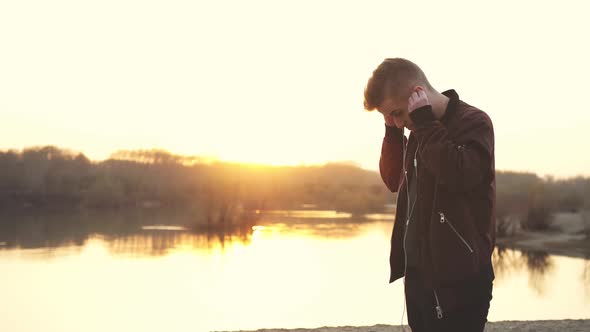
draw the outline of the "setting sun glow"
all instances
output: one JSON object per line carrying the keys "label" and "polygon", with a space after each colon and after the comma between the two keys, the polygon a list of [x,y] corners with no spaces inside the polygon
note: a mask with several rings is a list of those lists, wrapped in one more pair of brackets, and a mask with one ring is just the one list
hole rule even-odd
{"label": "setting sun glow", "polygon": [[421,65],[438,91],[454,88],[464,100],[489,113],[495,125],[497,168],[566,176],[589,175],[590,155],[579,152],[584,141],[580,139],[590,124],[590,113],[580,106],[579,96],[585,96],[585,78],[590,76],[589,50],[582,41],[588,32],[587,3],[579,1],[556,2],[502,1],[482,5],[467,1],[374,1],[370,2],[310,1],[287,2],[265,1],[180,2],[104,1],[95,4],[58,1],[3,2],[0,6],[0,36],[3,46],[0,74],[2,149],[20,149],[31,146],[52,145],[85,153],[91,160],[104,160],[117,150],[162,149],[178,154],[206,156],[222,160],[273,165],[308,165],[345,160],[376,171],[384,128],[380,113],[363,111],[363,89],[372,70],[386,57],[406,57]]}

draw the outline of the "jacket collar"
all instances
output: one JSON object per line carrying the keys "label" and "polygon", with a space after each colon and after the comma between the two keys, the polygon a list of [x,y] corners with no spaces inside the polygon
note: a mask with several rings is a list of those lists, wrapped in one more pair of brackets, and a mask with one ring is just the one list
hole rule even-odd
{"label": "jacket collar", "polygon": [[449,120],[456,111],[458,107],[459,101],[459,96],[457,92],[453,89],[448,89],[450,90],[443,91],[442,94],[446,96],[450,99],[447,105],[447,107],[443,116],[440,120],[443,124],[447,125]]}

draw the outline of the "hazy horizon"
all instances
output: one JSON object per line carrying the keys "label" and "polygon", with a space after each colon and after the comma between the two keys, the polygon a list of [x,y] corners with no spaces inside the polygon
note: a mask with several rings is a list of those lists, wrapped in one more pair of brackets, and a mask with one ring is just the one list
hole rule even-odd
{"label": "hazy horizon", "polygon": [[[203,163],[213,163],[217,162],[235,164],[246,166],[263,167],[320,167],[332,164],[353,166],[368,171],[379,173],[378,167],[375,169],[366,168],[358,162],[353,160],[330,160],[319,163],[281,164],[279,165],[273,164],[221,159],[205,155],[187,155],[175,153],[171,151],[155,148],[151,148],[132,150],[118,150],[114,151],[106,157],[101,159],[90,158],[84,151],[75,150],[56,146],[51,146],[73,155],[81,153],[93,163],[98,163],[106,161],[110,159],[130,159],[115,155],[118,153],[133,152],[161,152],[168,153],[172,155],[187,158],[193,158],[194,164]],[[552,178],[556,180],[560,180],[571,179],[580,177],[585,178],[590,176],[584,175],[558,176],[554,174],[544,174],[533,171],[526,171],[507,169],[500,169],[496,168],[496,172],[504,172],[527,173],[534,174],[542,178]],[[49,146],[30,146],[23,149],[0,149],[0,153],[4,152],[13,151],[20,153],[27,149],[35,149]]]}

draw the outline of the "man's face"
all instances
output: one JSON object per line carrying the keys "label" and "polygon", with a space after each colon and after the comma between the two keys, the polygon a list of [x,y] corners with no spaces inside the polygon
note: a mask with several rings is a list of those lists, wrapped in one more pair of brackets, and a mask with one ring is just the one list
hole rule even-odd
{"label": "man's face", "polygon": [[409,130],[413,130],[414,128],[413,122],[409,116],[408,107],[408,99],[402,102],[391,97],[387,97],[377,108],[380,113],[382,113],[385,119],[386,123],[390,125],[394,125],[400,129],[404,127],[408,128]]}

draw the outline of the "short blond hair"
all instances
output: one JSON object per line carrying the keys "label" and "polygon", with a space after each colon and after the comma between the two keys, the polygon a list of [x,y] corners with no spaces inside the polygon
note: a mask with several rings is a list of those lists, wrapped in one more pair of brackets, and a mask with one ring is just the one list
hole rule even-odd
{"label": "short blond hair", "polygon": [[371,111],[375,109],[383,102],[386,97],[391,97],[399,99],[404,98],[409,98],[413,85],[421,85],[430,90],[434,90],[422,70],[415,63],[403,58],[386,58],[373,72],[367,83],[364,93],[364,107],[367,111]]}

